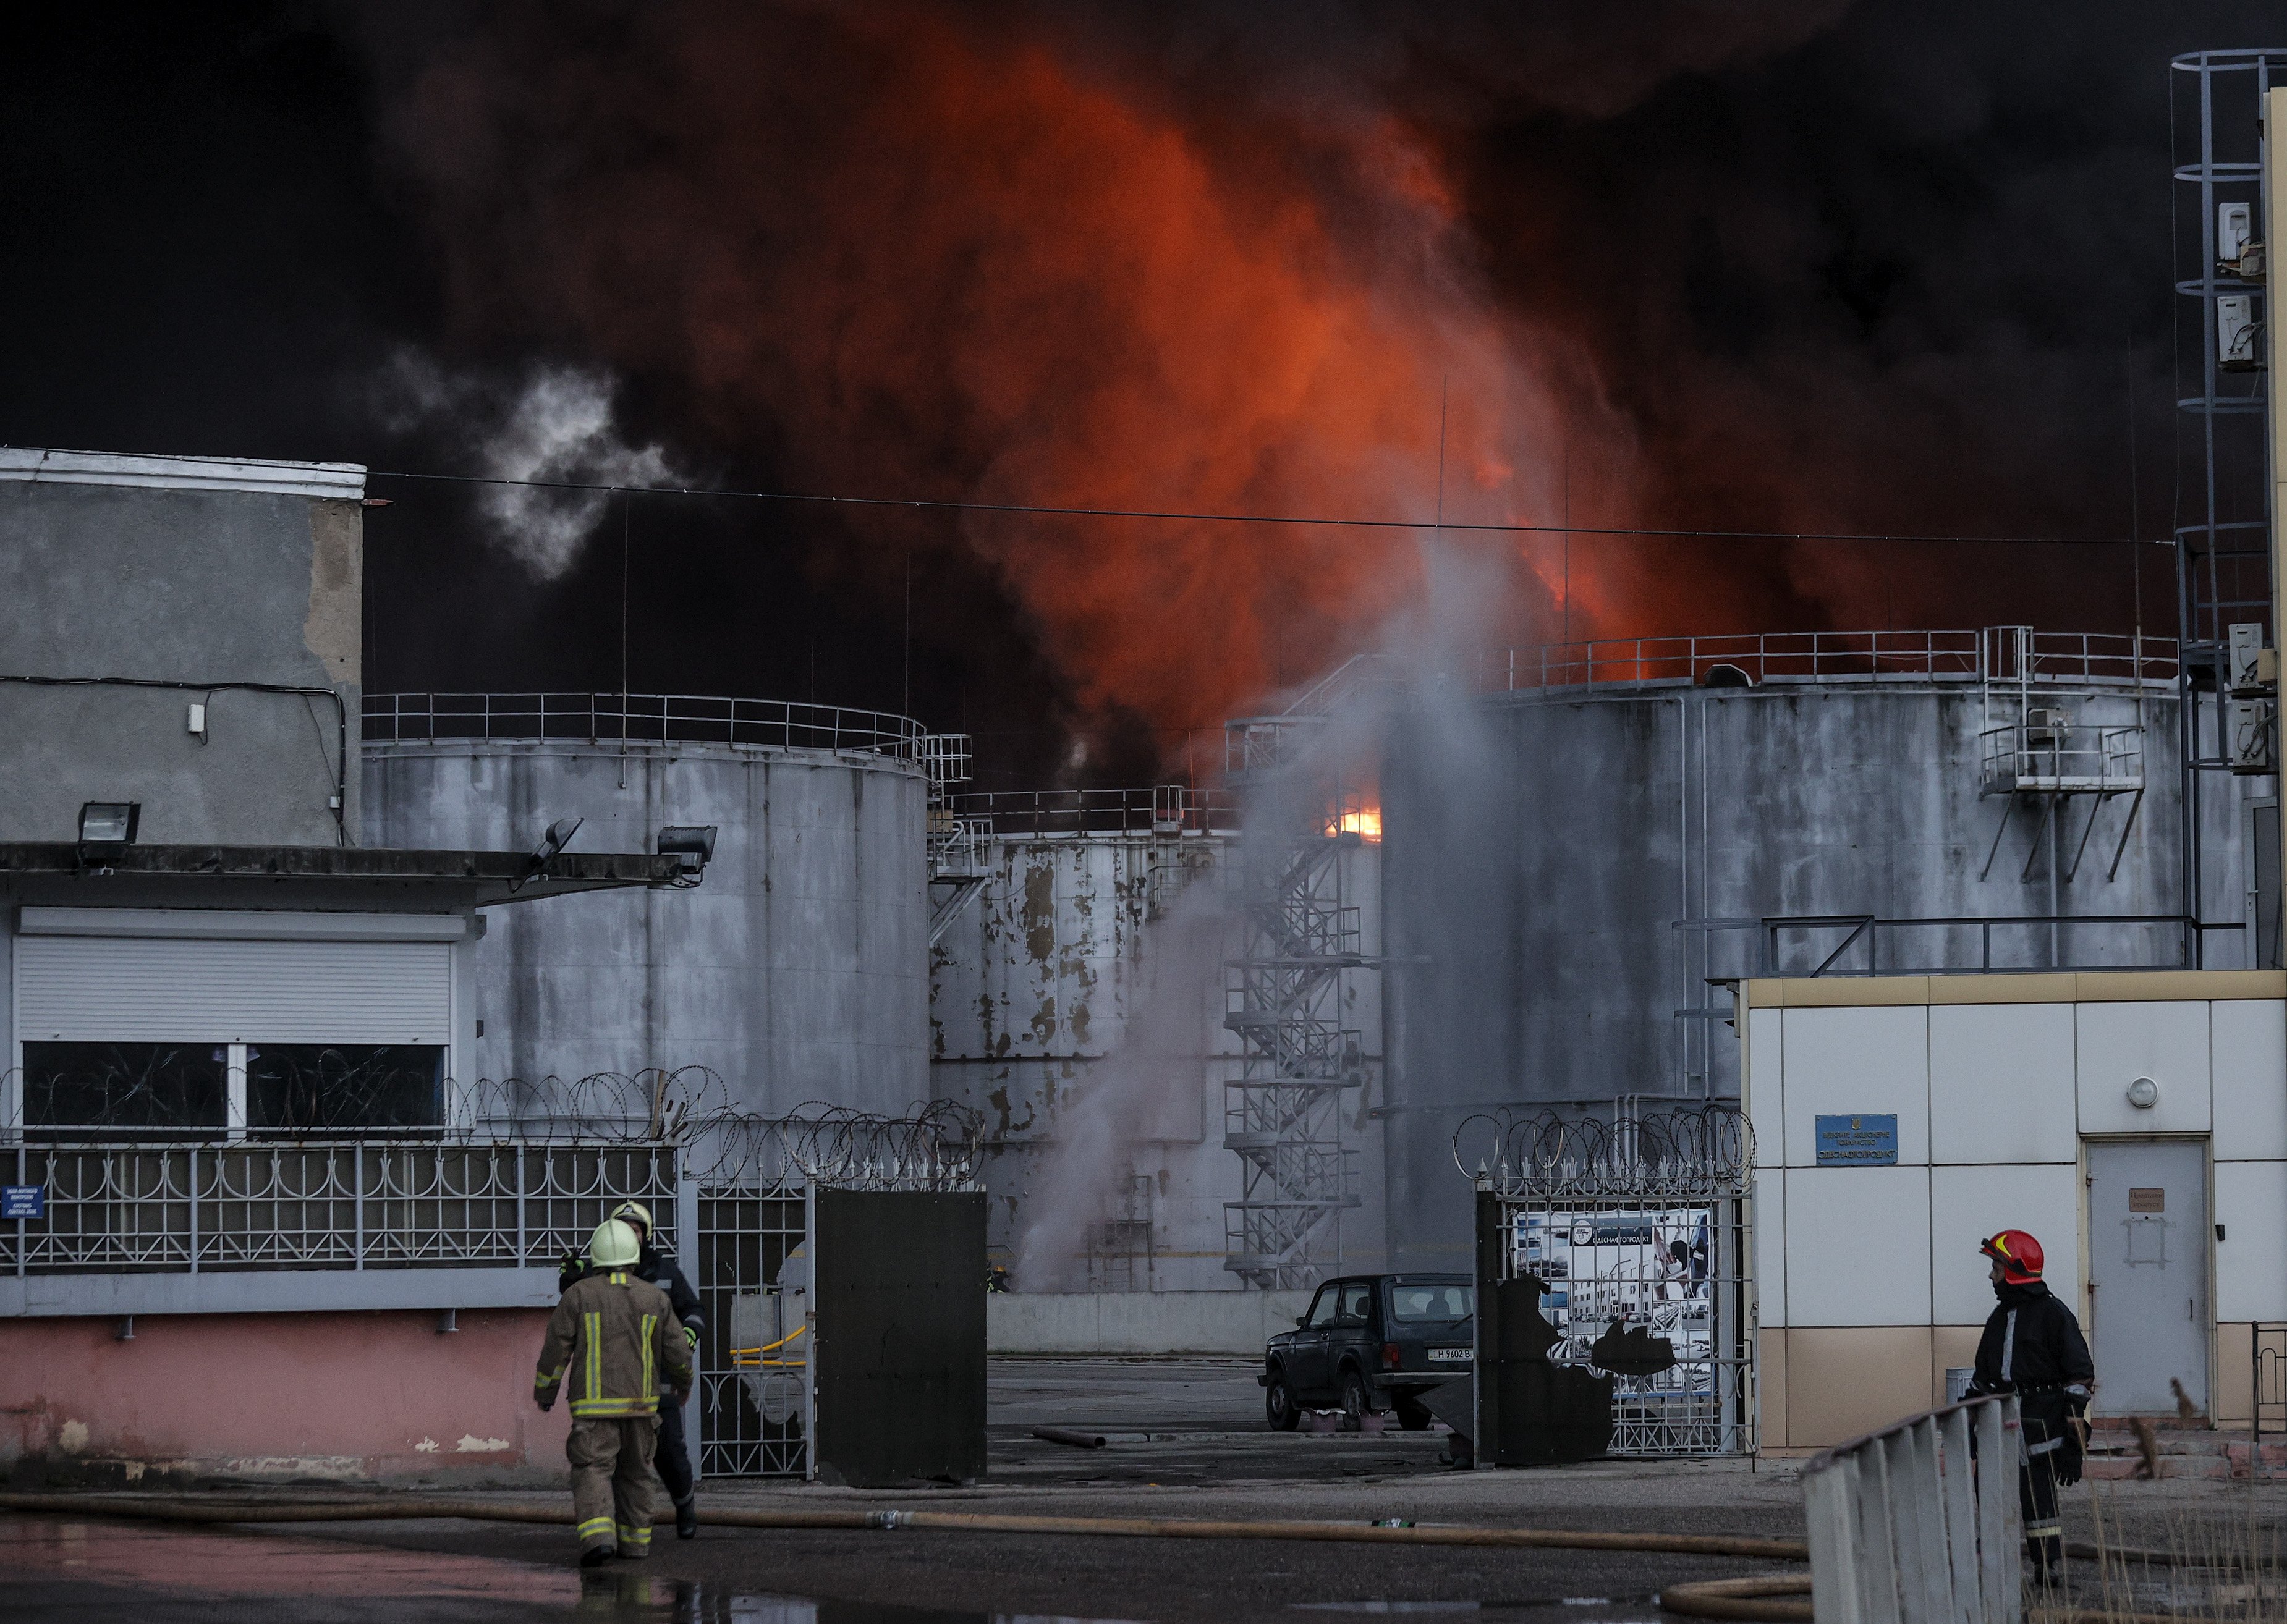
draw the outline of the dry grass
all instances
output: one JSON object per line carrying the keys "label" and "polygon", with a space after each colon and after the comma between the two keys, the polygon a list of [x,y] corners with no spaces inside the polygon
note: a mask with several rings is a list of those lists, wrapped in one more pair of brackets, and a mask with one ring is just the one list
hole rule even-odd
{"label": "dry grass", "polygon": [[2027,1615],[2038,1624],[2141,1624],[2164,1620],[2172,1624],[2287,1624],[2287,1541],[2283,1541],[2275,1495],[2259,1496],[2253,1484],[2234,1485],[2220,1494],[2167,1509],[2134,1514],[2105,1481],[2090,1481],[2089,1508],[2093,1527],[2093,1559],[2068,1563],[2062,1583],[2054,1592],[2030,1592]]}

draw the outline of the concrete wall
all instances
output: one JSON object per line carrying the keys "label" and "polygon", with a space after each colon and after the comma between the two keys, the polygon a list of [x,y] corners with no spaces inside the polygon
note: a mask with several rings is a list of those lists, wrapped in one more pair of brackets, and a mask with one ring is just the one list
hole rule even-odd
{"label": "concrete wall", "polygon": [[[2175,704],[2172,692],[2145,696],[2147,793],[2114,879],[2106,876],[2129,810],[2125,798],[2102,808],[2077,877],[2065,877],[2091,804],[2068,808],[2062,863],[2050,840],[2025,876],[2038,818],[2018,804],[1985,879],[1979,879],[2005,803],[1978,797],[1982,697],[1974,684],[1886,682],[1737,690],[1679,686],[1487,701],[1462,727],[1403,727],[1393,735],[1383,782],[1393,1062],[1389,1087],[1390,1222],[1402,1266],[1456,1266],[1467,1238],[1467,1192],[1452,1163],[1451,1135],[1471,1109],[1610,1104],[1618,1096],[1737,1096],[1736,1055],[1721,1020],[1677,1013],[1725,1004],[1707,978],[1758,973],[1759,933],[1678,928],[1691,922],[1777,915],[1872,913],[1886,917],[2171,914],[2180,910]],[[2239,805],[2252,781],[2217,779],[2206,837],[2213,866],[2206,917],[2237,918],[2243,909]],[[2066,963],[2130,966],[2176,963],[2173,928],[2093,926],[2061,930],[2054,947]],[[2089,726],[2133,721],[2136,702],[2127,691],[2091,688],[2061,698]],[[1884,941],[1882,946],[1976,969],[1975,931]],[[2053,946],[2047,931],[1997,934],[1996,967],[2039,968]],[[1789,940],[1782,972],[1806,974],[1842,938],[1832,931]],[[2210,937],[2211,966],[2238,965],[2236,935]],[[1840,968],[1865,967],[1863,947]]]}
{"label": "concrete wall", "polygon": [[[197,691],[110,685],[44,687],[0,681],[0,773],[11,788],[0,803],[0,840],[74,840],[80,806],[88,800],[139,800],[143,843],[335,845],[340,828],[356,840],[355,772],[340,826],[329,804],[342,753],[334,698],[227,690],[221,684],[246,682],[328,689],[345,710],[350,761],[359,745],[361,512],[356,501],[261,491],[169,489],[0,478],[0,676],[133,678],[201,685]],[[186,730],[192,701],[208,705],[205,742]]]}
{"label": "concrete wall", "polygon": [[24,1319],[0,1321],[0,1477],[30,1487],[58,1481],[115,1486],[196,1478],[562,1485],[568,1410],[541,1414],[529,1396],[548,1311],[473,1310],[460,1313],[457,1331],[440,1335],[435,1313],[367,1313],[161,1317],[135,1320],[132,1340],[117,1340],[113,1320]]}
{"label": "concrete wall", "polygon": [[366,755],[367,840],[400,847],[525,847],[558,817],[583,816],[574,849],[648,850],[664,824],[717,825],[716,858],[694,892],[636,891],[549,900],[497,911],[474,951],[478,1075],[498,1080],[705,1065],[723,1076],[739,1108],[774,1116],[811,1100],[893,1114],[928,1096],[924,789],[918,773],[874,758],[695,745],[630,752],[558,745],[478,742],[447,745],[376,743]]}
{"label": "concrete wall", "polygon": [[[1945,1368],[1969,1366],[1992,1301],[1978,1240],[2007,1226],[2032,1231],[2047,1252],[2046,1282],[2089,1324],[2090,1247],[2083,1197],[2083,1147],[2109,1137],[2194,1136],[2212,1144],[2211,1218],[2228,1237],[2210,1245],[2211,1391],[2220,1423],[2247,1424],[2251,1323],[2287,1319],[2287,1257],[2280,1239],[2287,1195],[2287,980],[2280,972],[2077,974],[1749,982],[1742,1037],[1746,1108],[1755,1132],[1754,1275],[1759,1305],[1761,1432],[1765,1449],[1824,1448],[1942,1401]],[[1898,1165],[1844,1168],[1816,1166],[1813,1127],[1817,1114],[1896,1114]],[[2120,1103],[2124,1077],[2141,1070],[2163,1079],[2162,1105],[2143,1120]]]}
{"label": "concrete wall", "polygon": [[[1226,1081],[1238,1075],[1240,1044],[1224,1027],[1226,960],[1239,949],[1238,929],[1225,910],[1223,866],[1235,858],[1235,843],[1221,837],[1096,836],[994,840],[985,848],[986,887],[930,951],[931,1092],[963,1101],[985,1115],[993,1253],[1008,1258],[1037,1218],[1070,1238],[1053,1286],[1114,1286],[1163,1292],[1232,1291],[1242,1283],[1225,1269],[1225,1202],[1241,1195],[1240,1163],[1223,1144]],[[1381,1266],[1379,1123],[1367,1114],[1378,1101],[1381,1013],[1375,976],[1366,972],[1345,977],[1341,1019],[1365,1033],[1369,1086],[1350,1101],[1349,1143],[1360,1147],[1368,1189],[1340,1229],[1340,1267],[1370,1270]],[[1091,1257],[1090,1228],[1112,1217],[1151,1225],[1151,1256]],[[1378,939],[1378,850],[1371,847],[1345,859],[1344,894],[1363,902],[1369,940]],[[1044,1214],[1058,1156],[1093,1155],[1078,1203]],[[1039,1285],[1017,1273],[1020,1293]]]}
{"label": "concrete wall", "polygon": [[1310,1305],[1311,1291],[1193,1291],[1066,1293],[993,1293],[987,1297],[987,1352],[1010,1355],[1147,1355],[1202,1353],[1261,1357],[1270,1336],[1290,1329]]}

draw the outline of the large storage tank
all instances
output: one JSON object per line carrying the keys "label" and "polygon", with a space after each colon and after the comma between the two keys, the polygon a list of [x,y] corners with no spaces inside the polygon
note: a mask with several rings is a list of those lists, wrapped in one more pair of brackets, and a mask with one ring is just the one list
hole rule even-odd
{"label": "large storage tank", "polygon": [[407,847],[526,848],[557,818],[583,817],[574,848],[648,850],[663,824],[716,825],[719,843],[700,888],[676,895],[629,892],[495,911],[477,954],[478,1062],[484,1077],[530,1079],[703,1065],[722,1076],[737,1109],[777,1116],[812,1100],[887,1114],[928,1097],[926,794],[917,722],[871,713],[753,701],[633,698],[624,727],[618,696],[368,696],[364,750],[364,825],[369,843]]}
{"label": "large storage tank", "polygon": [[[953,810],[977,854],[982,891],[953,918],[930,950],[932,1093],[967,1103],[983,1116],[993,1255],[1014,1268],[1017,1289],[1237,1289],[1245,1282],[1225,1267],[1231,1219],[1226,1205],[1243,1195],[1242,1161],[1226,1144],[1227,1084],[1240,1074],[1239,1040],[1224,1026],[1231,957],[1240,949],[1231,868],[1239,855],[1236,819],[1222,797],[1175,789],[958,796]],[[1341,1021],[1361,1033],[1367,1083],[1345,1100],[1344,1138],[1359,1160],[1361,1201],[1317,1249],[1326,1267],[1376,1268],[1381,1260],[1379,1143],[1380,990],[1372,972],[1350,972],[1341,988]],[[1375,936],[1377,850],[1369,847],[1345,856],[1347,895],[1362,899]]]}
{"label": "large storage tank", "polygon": [[1460,1256],[1468,1215],[1451,1137],[1469,1112],[1523,1105],[1610,1112],[1628,1097],[1736,1097],[1736,1047],[1725,976],[2180,966],[2194,934],[2208,967],[2242,966],[2245,809],[2266,778],[2205,797],[2204,905],[2185,904],[2178,698],[2172,647],[2004,632],[1884,634],[1879,658],[1870,637],[1724,639],[1575,647],[1523,663],[1515,689],[1457,703],[1391,730],[1383,780],[1391,1065],[1388,1144],[1391,1235],[1400,1257],[1422,1265]]}

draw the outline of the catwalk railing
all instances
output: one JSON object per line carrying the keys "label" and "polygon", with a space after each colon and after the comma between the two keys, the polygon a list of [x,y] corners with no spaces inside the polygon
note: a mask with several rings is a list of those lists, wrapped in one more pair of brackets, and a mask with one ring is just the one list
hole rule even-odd
{"label": "catwalk railing", "polygon": [[1226,791],[1172,784],[1144,788],[954,793],[945,797],[945,810],[977,838],[1018,839],[1110,835],[1149,836],[1232,834],[1238,830],[1237,800]]}
{"label": "catwalk railing", "polygon": [[1775,683],[1873,681],[2173,685],[2178,676],[2177,648],[2172,640],[2082,633],[2032,633],[2026,668],[2019,669],[2017,638],[1996,638],[1990,630],[1848,631],[1609,639],[1508,649],[1491,655],[1479,668],[1478,686],[1488,692],[1630,687],[1650,683]]}
{"label": "catwalk railing", "polygon": [[362,704],[364,743],[428,743],[473,740],[508,742],[554,741],[654,745],[707,744],[741,747],[868,753],[921,768],[930,752],[922,723],[897,714],[794,702],[707,696],[563,692],[367,694]]}

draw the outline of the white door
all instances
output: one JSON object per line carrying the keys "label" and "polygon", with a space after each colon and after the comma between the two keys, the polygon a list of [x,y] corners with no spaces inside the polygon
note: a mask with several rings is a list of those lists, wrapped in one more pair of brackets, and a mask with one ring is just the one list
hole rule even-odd
{"label": "white door", "polygon": [[2090,1141],[2087,1147],[2092,1350],[2099,1382],[2093,1407],[2100,1415],[2177,1414],[2177,1387],[2203,1415],[2208,1408],[2209,1287],[2204,1145],[2197,1142]]}

